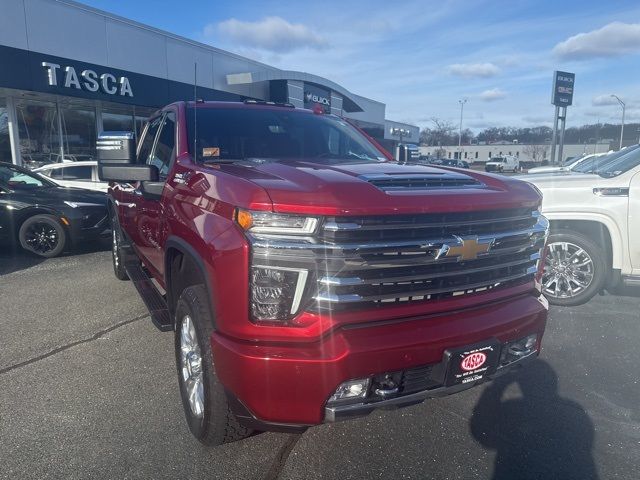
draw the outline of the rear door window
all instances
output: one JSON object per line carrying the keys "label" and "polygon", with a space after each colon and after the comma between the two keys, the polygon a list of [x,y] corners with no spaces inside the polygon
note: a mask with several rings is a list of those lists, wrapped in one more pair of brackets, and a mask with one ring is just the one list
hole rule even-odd
{"label": "rear door window", "polygon": [[63,171],[63,180],[88,181],[92,180],[92,166],[71,166],[59,169]]}

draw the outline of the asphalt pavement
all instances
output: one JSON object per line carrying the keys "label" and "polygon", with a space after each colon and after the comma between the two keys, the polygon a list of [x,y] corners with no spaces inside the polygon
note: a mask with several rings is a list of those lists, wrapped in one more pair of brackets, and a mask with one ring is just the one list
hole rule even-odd
{"label": "asphalt pavement", "polygon": [[302,435],[263,433],[223,447],[205,448],[192,438],[184,422],[175,369],[172,334],[157,332],[131,284],[114,279],[109,252],[99,248],[45,261],[25,255],[0,254],[0,479],[80,478],[366,479],[370,478],[445,479],[635,479],[640,477],[640,348],[640,295],[632,290],[625,296],[599,296],[583,307],[552,308],[541,358],[518,374],[461,393],[400,410],[376,412],[362,419],[311,428]]}

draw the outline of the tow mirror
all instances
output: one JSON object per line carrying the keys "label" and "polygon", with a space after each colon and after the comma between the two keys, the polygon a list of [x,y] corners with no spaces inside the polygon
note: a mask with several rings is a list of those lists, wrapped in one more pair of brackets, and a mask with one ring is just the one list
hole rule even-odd
{"label": "tow mirror", "polygon": [[98,155],[98,175],[101,181],[106,181],[125,182],[130,183],[139,181],[144,182],[157,182],[159,177],[158,167],[145,164],[136,164],[136,152],[134,136],[132,132],[102,132],[98,137],[96,146]]}
{"label": "tow mirror", "polygon": [[113,132],[103,132],[99,135],[96,143],[98,162],[112,164],[136,164],[136,147],[133,132]]}

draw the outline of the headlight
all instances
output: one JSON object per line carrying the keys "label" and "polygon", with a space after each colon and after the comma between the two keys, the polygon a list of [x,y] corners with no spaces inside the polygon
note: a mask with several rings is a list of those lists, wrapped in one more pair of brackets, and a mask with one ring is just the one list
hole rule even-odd
{"label": "headlight", "polygon": [[279,214],[268,212],[260,212],[238,209],[235,216],[236,222],[247,232],[255,233],[289,235],[310,235],[315,232],[318,224],[318,218],[284,214]]}
{"label": "headlight", "polygon": [[283,267],[261,266],[253,265],[251,269],[250,280],[251,304],[251,315],[254,320],[263,321],[284,321],[296,314],[299,309],[308,274],[308,270]]}

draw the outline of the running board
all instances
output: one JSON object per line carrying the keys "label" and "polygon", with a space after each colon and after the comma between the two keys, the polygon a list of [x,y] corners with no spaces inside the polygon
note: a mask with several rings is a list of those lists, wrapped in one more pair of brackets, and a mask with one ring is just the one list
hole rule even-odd
{"label": "running board", "polygon": [[640,276],[624,276],[623,279],[623,283],[627,286],[640,286]]}
{"label": "running board", "polygon": [[126,262],[125,269],[130,279],[134,285],[145,304],[151,316],[153,324],[161,331],[173,331],[173,325],[166,301],[160,293],[142,267],[139,262]]}

